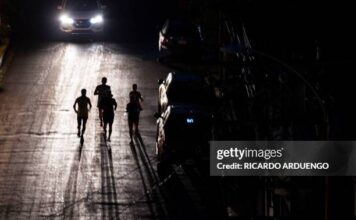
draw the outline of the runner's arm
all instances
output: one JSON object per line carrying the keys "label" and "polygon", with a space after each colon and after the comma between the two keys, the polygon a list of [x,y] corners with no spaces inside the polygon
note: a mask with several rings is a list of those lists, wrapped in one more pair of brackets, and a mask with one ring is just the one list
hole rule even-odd
{"label": "runner's arm", "polygon": [[98,95],[99,94],[98,87],[99,86],[97,86],[94,92],[94,95]]}
{"label": "runner's arm", "polygon": [[114,101],[114,108],[116,111],[117,107],[117,103],[115,99]]}
{"label": "runner's arm", "polygon": [[93,107],[92,106],[90,99],[88,97],[89,110]]}
{"label": "runner's arm", "polygon": [[78,112],[76,108],[77,100],[77,99],[76,99],[74,104],[73,107],[74,110],[77,114]]}

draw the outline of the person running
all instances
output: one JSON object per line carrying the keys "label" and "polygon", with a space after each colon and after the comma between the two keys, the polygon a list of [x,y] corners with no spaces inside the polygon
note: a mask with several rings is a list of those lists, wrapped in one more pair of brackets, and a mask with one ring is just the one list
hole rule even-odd
{"label": "person running", "polygon": [[133,101],[139,104],[141,111],[142,109],[141,101],[142,102],[144,101],[142,96],[140,92],[138,91],[137,90],[137,84],[133,84],[132,87],[133,90],[129,93],[130,100],[132,95],[133,98],[135,100]]}
{"label": "person running", "polygon": [[104,126],[105,137],[106,139],[107,129],[107,125],[109,125],[109,135],[107,140],[110,141],[111,136],[112,132],[112,126],[114,119],[114,110],[118,109],[117,108],[117,103],[112,94],[110,93],[109,92],[108,96],[103,98],[100,103],[101,109],[102,107]]}
{"label": "person running", "polygon": [[126,111],[128,115],[129,134],[130,136],[131,142],[129,143],[132,143],[133,139],[133,128],[135,128],[135,133],[138,134],[139,132],[138,128],[139,120],[139,116],[141,109],[140,105],[137,102],[134,96],[130,96],[130,101],[127,105],[126,107]]}
{"label": "person running", "polygon": [[[73,106],[74,110],[77,114],[77,124],[78,134],[77,132],[78,137],[83,137],[86,128],[86,124],[88,117],[88,113],[89,111],[92,107],[90,99],[86,96],[87,91],[85,90],[87,89],[82,89],[81,92],[81,96],[76,99],[74,104]],[[83,123],[82,132],[81,134],[80,132],[81,124]],[[78,110],[76,107],[78,104]]]}
{"label": "person running", "polygon": [[101,100],[105,97],[110,93],[111,89],[109,85],[105,85],[107,84],[107,78],[105,77],[103,77],[101,81],[102,83],[102,84],[97,86],[94,92],[94,95],[98,95],[98,98],[97,107],[99,111],[100,125],[101,126],[103,126],[103,120],[102,107],[100,105]]}

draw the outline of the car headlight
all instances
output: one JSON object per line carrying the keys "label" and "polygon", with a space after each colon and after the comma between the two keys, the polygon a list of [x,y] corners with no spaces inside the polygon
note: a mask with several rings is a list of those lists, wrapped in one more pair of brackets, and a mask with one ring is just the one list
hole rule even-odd
{"label": "car headlight", "polygon": [[60,22],[63,24],[73,24],[74,22],[74,20],[72,18],[65,14],[62,14],[59,18]]}
{"label": "car headlight", "polygon": [[98,15],[90,19],[90,21],[92,24],[96,24],[104,22],[103,21],[103,16],[102,15]]}

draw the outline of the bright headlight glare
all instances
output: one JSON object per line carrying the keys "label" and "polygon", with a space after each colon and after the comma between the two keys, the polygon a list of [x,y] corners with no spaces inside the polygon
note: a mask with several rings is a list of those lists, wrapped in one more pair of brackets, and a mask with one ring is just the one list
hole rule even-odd
{"label": "bright headlight glare", "polygon": [[74,22],[74,20],[67,15],[65,14],[64,14],[60,16],[59,19],[60,20],[62,24],[73,24]]}
{"label": "bright headlight glare", "polygon": [[102,23],[103,22],[103,18],[102,15],[98,15],[90,19],[90,22],[93,24]]}

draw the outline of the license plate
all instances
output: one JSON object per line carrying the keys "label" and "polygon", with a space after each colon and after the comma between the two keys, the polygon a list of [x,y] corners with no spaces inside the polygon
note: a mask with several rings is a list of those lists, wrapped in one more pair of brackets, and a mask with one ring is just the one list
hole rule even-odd
{"label": "license plate", "polygon": [[192,118],[187,118],[186,121],[187,124],[194,124],[194,119]]}

